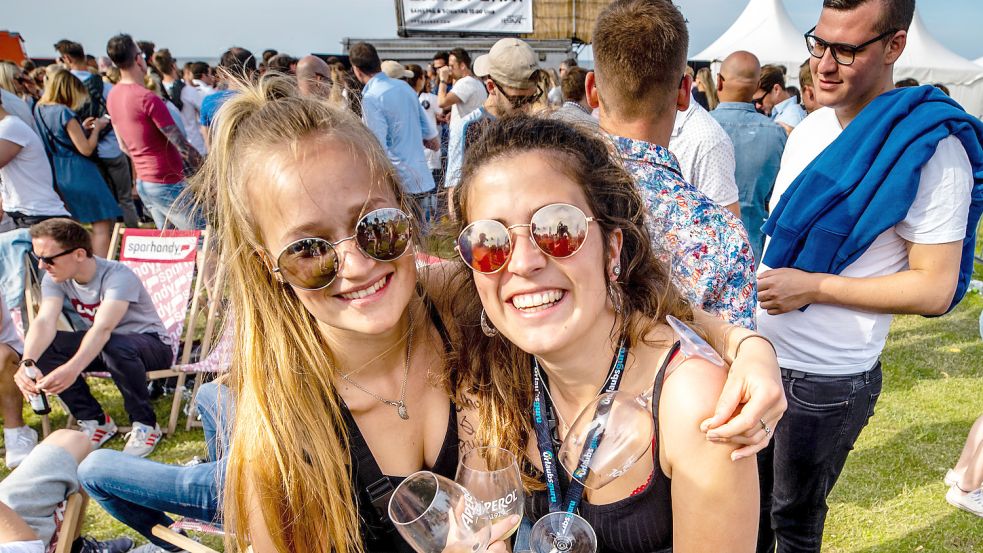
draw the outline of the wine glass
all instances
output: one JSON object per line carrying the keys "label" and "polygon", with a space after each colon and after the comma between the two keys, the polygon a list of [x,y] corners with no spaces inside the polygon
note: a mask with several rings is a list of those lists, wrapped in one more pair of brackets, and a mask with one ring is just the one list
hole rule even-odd
{"label": "wine glass", "polygon": [[521,476],[515,456],[507,450],[496,447],[477,447],[467,452],[461,459],[458,467],[456,481],[463,486],[476,498],[482,509],[482,513],[493,523],[513,515],[518,515],[515,527],[506,532],[500,539],[505,539],[515,532],[521,522],[521,516],[523,512],[524,496]]}
{"label": "wine glass", "polygon": [[597,548],[597,540],[595,532],[589,523],[581,517],[575,514],[566,512],[551,512],[540,519],[533,525],[529,538],[529,546],[531,553],[595,553]]}
{"label": "wine glass", "polygon": [[481,504],[462,486],[446,478],[428,471],[420,471],[409,476],[395,489],[389,503],[388,514],[400,534],[417,553],[479,553],[486,550],[490,537],[490,523],[483,514]]}
{"label": "wine glass", "polygon": [[[653,444],[655,427],[650,405],[654,390],[650,389],[639,396],[623,390],[601,394],[585,407],[578,416],[564,439],[558,455],[560,463],[571,476],[589,489],[598,489],[624,474]],[[700,358],[722,367],[726,365],[714,349],[689,327],[674,317],[667,315],[667,322],[679,336],[680,354],[667,371],[688,359]]]}

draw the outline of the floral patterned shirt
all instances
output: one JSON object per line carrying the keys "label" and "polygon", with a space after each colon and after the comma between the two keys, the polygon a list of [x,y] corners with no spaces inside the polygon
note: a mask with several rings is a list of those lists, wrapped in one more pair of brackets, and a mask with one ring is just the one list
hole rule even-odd
{"label": "floral patterned shirt", "polygon": [[666,148],[644,141],[612,136],[619,155],[636,182],[648,209],[647,224],[657,256],[663,261],[670,264],[676,284],[693,305],[720,316],[730,323],[751,329],[755,328],[755,310],[757,295],[754,260],[747,233],[740,220],[724,208],[719,206],[684,180],[676,157]]}

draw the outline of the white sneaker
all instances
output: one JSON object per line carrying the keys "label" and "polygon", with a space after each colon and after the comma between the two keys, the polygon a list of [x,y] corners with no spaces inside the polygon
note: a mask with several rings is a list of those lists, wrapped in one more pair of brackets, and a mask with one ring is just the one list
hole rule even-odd
{"label": "white sneaker", "polygon": [[127,441],[122,452],[137,457],[145,457],[152,452],[162,437],[162,432],[158,424],[153,427],[134,421],[132,430],[127,435]]}
{"label": "white sneaker", "polygon": [[944,484],[948,487],[956,486],[960,479],[960,475],[953,469],[949,469],[945,475],[944,480]]}
{"label": "white sneaker", "polygon": [[78,423],[81,432],[85,433],[90,439],[93,450],[97,449],[117,433],[117,426],[108,414],[105,417],[105,422],[101,423],[97,420],[79,420]]}
{"label": "white sneaker", "polygon": [[38,435],[35,430],[27,426],[9,429],[4,427],[5,457],[6,464],[9,469],[15,469],[38,443]]}
{"label": "white sneaker", "polygon": [[958,508],[976,515],[983,518],[983,489],[977,489],[965,494],[955,486],[949,489],[946,495],[947,502]]}
{"label": "white sneaker", "polygon": [[[130,550],[130,553],[172,553],[171,551],[162,548],[152,543],[149,543]],[[187,551],[182,549],[177,551],[176,553],[188,553]]]}

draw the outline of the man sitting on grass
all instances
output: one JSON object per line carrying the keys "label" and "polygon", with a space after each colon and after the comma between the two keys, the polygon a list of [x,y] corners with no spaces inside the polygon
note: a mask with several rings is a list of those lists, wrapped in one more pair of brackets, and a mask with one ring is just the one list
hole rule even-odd
{"label": "man sitting on grass", "polygon": [[[123,452],[143,458],[152,451],[162,436],[150,399],[146,381],[146,372],[168,368],[173,360],[173,350],[166,340],[166,331],[146,290],[137,276],[125,265],[93,256],[90,234],[79,224],[69,219],[48,219],[30,228],[34,251],[45,274],[42,281],[42,302],[39,314],[31,325],[26,337],[23,356],[14,381],[24,394],[37,394],[39,389],[49,394],[58,394],[91,440],[93,448],[98,448],[116,433],[117,427],[95,398],[81,375],[83,371],[108,371],[122,394],[125,409],[134,426]],[[66,297],[88,327],[77,331],[57,331],[56,326]],[[35,366],[45,375],[35,382],[24,369]]]}

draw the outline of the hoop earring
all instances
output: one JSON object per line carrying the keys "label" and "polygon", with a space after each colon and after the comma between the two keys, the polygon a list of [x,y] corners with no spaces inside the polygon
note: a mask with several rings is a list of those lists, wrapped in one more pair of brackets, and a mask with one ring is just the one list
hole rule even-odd
{"label": "hoop earring", "polygon": [[624,300],[620,289],[615,281],[609,281],[607,287],[608,296],[616,313],[620,318],[624,313]]}
{"label": "hoop earring", "polygon": [[498,330],[491,325],[487,318],[484,307],[481,312],[480,319],[480,324],[482,331],[486,337],[494,337],[498,335]]}

